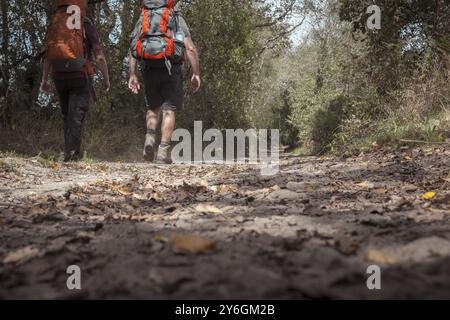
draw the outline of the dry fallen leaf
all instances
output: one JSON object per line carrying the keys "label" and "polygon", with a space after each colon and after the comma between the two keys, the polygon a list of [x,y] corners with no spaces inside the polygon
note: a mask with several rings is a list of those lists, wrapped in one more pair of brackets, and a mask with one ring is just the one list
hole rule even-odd
{"label": "dry fallen leaf", "polygon": [[220,186],[213,186],[209,187],[209,190],[214,191],[212,192],[218,193],[220,189]]}
{"label": "dry fallen leaf", "polygon": [[181,235],[171,235],[169,242],[176,251],[188,253],[203,253],[215,249],[217,243],[213,240],[206,238],[194,235]]}
{"label": "dry fallen leaf", "polygon": [[422,194],[422,198],[426,200],[430,200],[434,199],[437,195],[436,192],[429,192],[425,193],[423,196]]}
{"label": "dry fallen leaf", "polygon": [[31,259],[35,257],[39,254],[39,249],[33,246],[27,246],[27,247],[11,252],[3,259],[3,263],[6,264],[11,263],[15,263],[24,262]]}
{"label": "dry fallen leaf", "polygon": [[196,211],[204,213],[217,214],[222,214],[223,212],[223,211],[216,207],[212,205],[206,204],[201,204],[195,207]]}
{"label": "dry fallen leaf", "polygon": [[209,185],[209,183],[205,180],[201,180],[200,185],[200,186],[205,187],[207,188]]}
{"label": "dry fallen leaf", "polygon": [[374,189],[373,191],[378,194],[385,194],[389,191],[387,189],[383,188],[376,188],[378,189]]}
{"label": "dry fallen leaf", "polygon": [[404,160],[409,161],[413,160],[413,158],[412,157],[408,155],[404,155]]}
{"label": "dry fallen leaf", "polygon": [[117,192],[124,196],[126,196],[130,195],[130,192],[128,187],[124,186],[123,186],[119,188],[118,187]]}
{"label": "dry fallen leaf", "polygon": [[52,163],[50,166],[53,170],[57,171],[61,169],[61,165],[57,163]]}
{"label": "dry fallen leaf", "polygon": [[42,215],[47,213],[48,211],[49,210],[45,210],[40,207],[40,206],[35,205],[30,208],[30,213],[33,215]]}
{"label": "dry fallen leaf", "polygon": [[370,261],[370,262],[383,264],[388,265],[392,265],[397,263],[397,261],[395,258],[391,257],[384,253],[380,251],[376,250],[369,250],[366,256],[366,260]]}
{"label": "dry fallen leaf", "polygon": [[148,183],[144,186],[144,190],[152,190],[154,189],[154,185],[152,183]]}
{"label": "dry fallen leaf", "polygon": [[235,184],[230,184],[232,185],[222,185],[218,188],[218,192],[221,193],[229,193],[234,191],[238,189],[239,187],[239,186]]}
{"label": "dry fallen leaf", "polygon": [[163,200],[162,194],[160,192],[157,192],[153,193],[152,197],[154,200],[159,201]]}
{"label": "dry fallen leaf", "polygon": [[375,188],[375,186],[372,182],[366,181],[364,181],[355,185],[358,186],[362,188],[371,189]]}
{"label": "dry fallen leaf", "polygon": [[30,198],[31,198],[36,201],[42,202],[46,202],[50,201],[50,197],[47,195],[37,194],[33,192],[34,193],[30,193]]}
{"label": "dry fallen leaf", "polygon": [[369,168],[369,162],[368,162],[364,161],[366,162],[361,162],[360,165],[360,167],[365,169]]}
{"label": "dry fallen leaf", "polygon": [[106,220],[105,216],[100,216],[96,215],[98,216],[92,216],[88,217],[88,220],[91,221],[99,223],[104,222]]}
{"label": "dry fallen leaf", "polygon": [[278,185],[274,185],[276,186],[271,186],[273,187],[269,188],[269,192],[274,192],[279,190],[282,188]]}
{"label": "dry fallen leaf", "polygon": [[168,239],[160,234],[157,234],[153,236],[152,239],[154,241],[166,243],[168,242]]}
{"label": "dry fallen leaf", "polygon": [[148,198],[145,195],[141,194],[134,193],[133,195],[132,193],[132,198],[140,201],[146,200]]}

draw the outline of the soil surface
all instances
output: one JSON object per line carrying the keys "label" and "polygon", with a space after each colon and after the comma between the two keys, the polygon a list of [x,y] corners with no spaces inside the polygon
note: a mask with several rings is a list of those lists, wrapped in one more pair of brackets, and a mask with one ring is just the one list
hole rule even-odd
{"label": "soil surface", "polygon": [[[253,165],[227,165],[157,166],[150,164],[94,163],[60,164],[39,159],[0,158],[0,299],[290,299],[325,298],[339,299],[354,298],[369,299],[392,298],[450,298],[450,151],[441,148],[376,151],[345,159],[283,156],[279,174],[271,177],[262,176],[258,167]],[[67,268],[72,265],[80,266],[82,290],[69,291],[67,287]],[[369,290],[367,268],[372,265],[381,267],[381,290]]]}

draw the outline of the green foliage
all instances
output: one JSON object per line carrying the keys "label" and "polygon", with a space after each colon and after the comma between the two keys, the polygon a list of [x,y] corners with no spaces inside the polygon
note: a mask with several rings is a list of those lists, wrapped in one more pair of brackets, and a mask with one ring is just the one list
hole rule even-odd
{"label": "green foliage", "polygon": [[[368,58],[372,66],[371,79],[381,94],[387,94],[392,90],[399,89],[403,77],[412,77],[414,71],[419,64],[426,65],[426,58],[430,52],[441,60],[449,53],[450,27],[448,23],[450,16],[450,2],[446,0],[431,1],[427,0],[400,0],[396,1],[386,0],[375,1],[367,0],[339,0],[340,9],[339,13],[341,20],[351,22],[354,32],[362,32],[367,35],[368,43],[371,49],[371,54]],[[366,22],[369,16],[364,9],[375,3],[381,8],[382,26],[380,30],[372,31],[367,29]]]}
{"label": "green foliage", "polygon": [[[257,13],[252,2],[236,0],[227,1],[213,0],[198,0],[186,9],[185,15],[192,31],[194,41],[198,47],[201,55],[201,70],[204,86],[198,96],[191,95],[187,97],[186,106],[180,122],[182,127],[190,128],[196,120],[203,120],[206,126],[217,128],[232,128],[239,127],[244,128],[248,126],[248,120],[245,113],[248,103],[252,78],[251,71],[255,61],[255,55],[260,46],[256,40],[256,32],[253,28],[253,22]],[[190,87],[186,86],[186,91],[188,92]]]}
{"label": "green foliage", "polygon": [[[321,9],[321,14],[310,34],[309,40],[292,56],[284,60],[291,65],[291,122],[298,131],[298,137],[303,147],[303,151],[315,153],[353,151],[370,146],[375,142],[380,144],[397,142],[401,139],[420,139],[436,141],[444,139],[449,130],[448,120],[435,121],[449,118],[450,93],[448,87],[449,72],[448,55],[429,45],[418,51],[417,42],[414,46],[407,34],[401,32],[408,26],[417,22],[419,11],[414,10],[405,15],[403,11],[410,7],[395,3],[382,4],[390,10],[392,6],[397,8],[394,15],[384,11],[384,28],[378,33],[370,33],[364,28],[367,17],[365,10],[371,3],[363,1],[341,1],[340,11],[336,10],[336,1],[329,0],[327,6]],[[424,6],[428,10],[419,18],[423,20],[442,17],[442,12],[436,17],[430,10],[435,7]],[[427,42],[440,37],[444,31],[428,36],[423,40]],[[398,37],[394,37],[391,30],[385,26],[395,23]],[[409,41],[409,46],[405,46],[405,39]],[[403,19],[394,22],[388,19]],[[441,25],[434,29],[446,28]],[[423,34],[428,35],[426,29]]]}
{"label": "green foliage", "polygon": [[[248,107],[250,99],[254,94],[251,89],[256,78],[254,67],[260,59],[257,54],[262,47],[261,31],[255,28],[255,22],[269,21],[270,17],[256,1],[242,1],[197,0],[184,2],[182,13],[190,26],[194,41],[200,51],[203,87],[198,96],[191,93],[189,80],[185,82],[186,93],[184,110],[178,113],[178,127],[191,129],[195,120],[203,120],[206,126],[218,128],[245,128],[249,126]],[[38,4],[19,0],[6,7],[10,17],[7,53],[8,61],[3,61],[2,70],[8,73],[8,86],[11,93],[8,98],[9,131],[0,138],[0,149],[15,149],[34,155],[42,150],[58,152],[62,146],[62,127],[58,101],[56,96],[38,101],[41,70],[41,55],[47,22],[53,13],[55,2],[49,0]],[[141,157],[141,145],[145,130],[145,108],[143,94],[133,95],[127,90],[129,37],[140,12],[140,0],[127,1],[109,0],[90,6],[88,14],[98,28],[103,49],[109,64],[112,88],[107,96],[99,90],[101,78],[95,77],[94,82],[99,99],[90,110],[85,126],[83,147],[89,153],[101,158],[120,158],[137,159]],[[15,39],[24,37],[24,41],[17,47],[11,45]],[[190,67],[186,64],[185,79],[190,80]],[[267,28],[263,31],[270,37],[272,28]]]}
{"label": "green foliage", "polygon": [[[449,35],[450,4],[447,0],[428,1],[424,0],[376,1],[382,10],[382,29],[377,31],[366,30],[366,8],[374,2],[367,0],[341,0],[307,1],[185,0],[182,12],[190,26],[193,39],[200,52],[203,85],[200,94],[191,93],[189,81],[185,82],[185,109],[178,113],[177,126],[191,129],[195,120],[203,120],[205,127],[226,128],[280,128],[282,144],[293,147],[301,146],[302,151],[314,153],[356,151],[375,143],[394,143],[403,138],[433,140],[447,139],[450,134],[449,116],[450,94],[448,86],[450,76]],[[0,135],[0,150],[15,150],[23,154],[42,154],[57,158],[62,147],[62,123],[57,98],[38,99],[43,41],[47,23],[54,9],[54,0],[36,1],[1,1],[2,17],[2,52],[0,86],[0,117],[10,124]],[[100,94],[98,76],[94,80],[100,100],[91,108],[85,127],[83,149],[93,158],[121,160],[140,160],[145,129],[145,108],[143,94],[132,95],[127,89],[129,37],[140,12],[140,0],[127,1],[107,0],[90,6],[89,14],[99,30],[103,49],[109,63],[112,88],[108,95]],[[290,46],[287,19],[297,12],[309,22],[308,36],[295,47]],[[187,63],[184,71],[186,80],[190,79],[190,69]]]}
{"label": "green foliage", "polygon": [[311,120],[311,139],[317,149],[314,150],[315,153],[323,153],[331,150],[331,145],[334,140],[336,135],[342,130],[342,120],[347,101],[346,97],[342,96],[337,96],[326,105],[317,109],[313,114]]}

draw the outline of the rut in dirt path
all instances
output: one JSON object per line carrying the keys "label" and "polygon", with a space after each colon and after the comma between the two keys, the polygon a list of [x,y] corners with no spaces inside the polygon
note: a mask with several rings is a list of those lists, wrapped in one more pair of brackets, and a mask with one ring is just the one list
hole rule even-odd
{"label": "rut in dirt path", "polygon": [[[416,149],[371,153],[347,159],[283,156],[280,174],[272,177],[262,177],[258,167],[247,165],[213,166],[178,166],[160,167],[146,164],[86,163],[63,165],[30,159],[0,158],[0,298],[86,298],[201,299],[403,298],[450,298],[450,152],[444,149]],[[82,271],[82,290],[74,292],[66,289],[68,265],[79,265]],[[370,291],[367,287],[367,267],[374,264],[382,268],[382,291]]]}

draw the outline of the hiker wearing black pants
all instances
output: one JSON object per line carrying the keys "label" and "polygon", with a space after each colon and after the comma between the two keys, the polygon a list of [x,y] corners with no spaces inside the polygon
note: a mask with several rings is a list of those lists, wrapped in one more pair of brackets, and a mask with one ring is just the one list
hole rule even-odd
{"label": "hiker wearing black pants", "polygon": [[[93,63],[94,57],[103,77],[103,91],[108,92],[110,88],[109,74],[106,59],[102,51],[97,30],[90,20],[85,15],[87,4],[86,0],[58,0],[56,16],[60,15],[64,17],[70,6],[78,5],[83,13],[80,17],[82,22],[79,34],[65,28],[65,21],[61,22],[55,18],[49,28],[46,46],[46,54],[41,89],[44,93],[53,91],[49,81],[50,74],[52,76],[59,98],[64,121],[65,162],[76,161],[82,159],[81,148],[81,137],[83,124],[90,105],[90,100],[95,96],[92,85],[92,78],[94,74]],[[73,58],[73,52],[77,50],[74,44],[77,40],[81,43],[80,57]],[[61,48],[57,43],[65,42],[66,47]],[[79,39],[72,39],[78,35]],[[81,62],[77,66],[77,60]]]}

